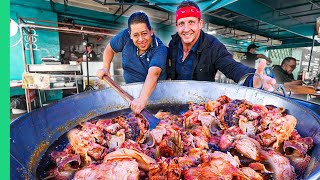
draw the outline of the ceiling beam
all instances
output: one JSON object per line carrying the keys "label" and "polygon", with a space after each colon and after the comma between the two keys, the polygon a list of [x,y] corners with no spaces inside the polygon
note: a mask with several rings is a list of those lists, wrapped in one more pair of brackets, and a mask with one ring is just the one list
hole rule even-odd
{"label": "ceiling beam", "polygon": [[287,15],[289,18],[287,19],[292,19],[291,23],[296,21],[296,25],[292,25],[292,24],[289,25],[285,24],[279,16],[278,13],[281,14],[286,15],[286,14],[281,11],[266,4],[257,0],[248,0],[244,1],[238,1],[234,3],[230,4],[224,7],[227,9],[246,16],[256,20],[264,22],[286,30],[289,32],[311,39],[313,34],[313,29],[315,28],[315,24],[313,25],[311,24],[307,25],[303,22],[295,18],[290,15]]}

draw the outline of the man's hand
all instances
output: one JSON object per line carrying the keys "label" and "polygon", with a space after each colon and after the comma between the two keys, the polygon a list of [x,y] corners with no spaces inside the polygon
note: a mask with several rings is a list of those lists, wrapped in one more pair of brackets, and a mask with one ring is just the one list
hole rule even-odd
{"label": "man's hand", "polygon": [[105,76],[109,76],[110,78],[110,74],[109,69],[105,68],[101,68],[103,69],[99,69],[97,72],[97,76],[100,80],[101,79]]}
{"label": "man's hand", "polygon": [[287,85],[291,86],[289,85],[302,85],[303,84],[302,80],[295,80],[290,82],[286,82],[284,83],[285,87]]}
{"label": "man's hand", "polygon": [[145,100],[139,97],[140,98],[134,99],[132,102],[131,100],[130,107],[135,114],[141,114],[139,113],[143,110],[147,103],[147,100]]}
{"label": "man's hand", "polygon": [[[266,66],[266,61],[264,60],[262,60],[259,64],[257,69],[255,73],[260,75],[262,79],[263,83],[263,89],[268,91],[273,92],[274,90],[274,85],[276,84],[276,80],[266,75],[264,75],[264,69]],[[256,88],[260,88],[261,86],[261,81],[259,77],[258,76],[254,76],[253,83],[253,87]]]}
{"label": "man's hand", "polygon": [[266,64],[270,65],[272,62],[273,61],[269,58],[266,59],[268,63]]}

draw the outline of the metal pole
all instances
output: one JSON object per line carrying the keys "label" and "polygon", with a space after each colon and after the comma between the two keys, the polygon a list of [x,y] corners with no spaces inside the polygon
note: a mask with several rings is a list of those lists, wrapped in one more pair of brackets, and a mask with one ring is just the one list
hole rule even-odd
{"label": "metal pole", "polygon": [[308,65],[308,73],[310,70],[310,66],[312,58],[313,53],[313,49],[315,41],[316,30],[314,30],[313,39],[312,47],[311,48],[310,57]]}
{"label": "metal pole", "polygon": [[[23,29],[20,25],[19,27],[20,33],[21,42],[22,52],[24,64],[24,68],[26,72],[28,72],[28,68],[26,59],[25,50],[23,35]],[[25,88],[26,104],[27,108],[27,112],[31,112],[32,108],[31,110],[31,103],[29,102],[30,98],[29,99],[30,95],[29,92],[27,88]],[[20,18],[19,20],[19,24],[21,22]]]}
{"label": "metal pole", "polygon": [[34,60],[33,47],[33,37],[32,37],[30,29],[28,29],[28,41],[29,45],[30,57],[31,64],[35,64]]}
{"label": "metal pole", "polygon": [[[23,29],[20,25],[19,27],[20,33],[21,42],[22,52],[24,64],[24,68],[26,72],[28,72],[27,61],[26,60],[25,49],[23,35]],[[20,22],[20,19],[19,20]]]}
{"label": "metal pole", "polygon": [[23,24],[18,25],[22,27],[27,27],[37,29],[45,29],[54,30],[62,32],[71,32],[79,34],[83,33],[86,34],[99,35],[114,36],[114,34],[101,32],[96,32],[85,30],[78,29],[65,27],[61,27],[49,26],[39,25],[23,23]]}

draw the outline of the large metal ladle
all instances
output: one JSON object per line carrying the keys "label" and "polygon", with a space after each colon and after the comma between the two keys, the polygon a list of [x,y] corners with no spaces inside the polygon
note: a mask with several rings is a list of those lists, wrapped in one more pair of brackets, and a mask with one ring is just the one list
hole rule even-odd
{"label": "large metal ladle", "polygon": [[[134,100],[134,98],[120,87],[119,85],[108,76],[104,76],[103,79],[109,86],[113,89],[123,98],[130,103]],[[149,126],[150,130],[154,129],[158,124],[160,121],[159,119],[154,116],[153,115],[153,114],[146,109],[143,109],[140,114],[149,122]]]}

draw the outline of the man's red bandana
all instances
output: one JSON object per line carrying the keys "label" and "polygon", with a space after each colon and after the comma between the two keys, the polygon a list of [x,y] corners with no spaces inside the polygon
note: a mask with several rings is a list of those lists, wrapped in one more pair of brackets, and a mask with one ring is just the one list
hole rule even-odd
{"label": "man's red bandana", "polygon": [[200,19],[201,19],[201,14],[200,10],[199,10],[196,8],[192,6],[186,6],[188,7],[184,7],[177,10],[176,15],[176,23],[179,19],[183,18],[188,17],[196,17]]}

